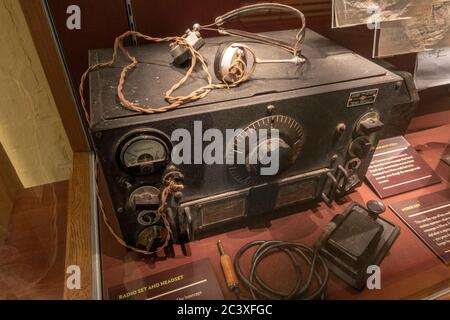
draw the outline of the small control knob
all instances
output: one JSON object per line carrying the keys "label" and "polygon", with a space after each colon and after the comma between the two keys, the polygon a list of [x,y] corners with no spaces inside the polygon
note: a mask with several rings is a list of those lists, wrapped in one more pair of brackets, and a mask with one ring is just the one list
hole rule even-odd
{"label": "small control knob", "polygon": [[191,211],[189,207],[184,207],[186,208],[179,208],[178,211],[178,243],[182,244],[183,243],[187,243],[191,241],[192,229],[192,218]]}
{"label": "small control knob", "polygon": [[376,200],[369,200],[366,205],[367,209],[369,213],[369,216],[375,220],[383,213],[385,212],[386,208],[384,204],[380,201]]}
{"label": "small control knob", "polygon": [[349,154],[354,158],[364,159],[370,151],[373,145],[369,137],[367,136],[360,136],[351,142],[351,144],[349,148]]}
{"label": "small control knob", "polygon": [[134,191],[130,196],[129,201],[130,206],[133,210],[137,211],[146,210],[157,210],[159,207],[159,191],[157,188],[150,186],[142,186]]}
{"label": "small control knob", "polygon": [[360,122],[357,130],[359,134],[364,135],[369,135],[373,133],[377,132],[382,129],[384,125],[379,119],[375,117],[372,117],[367,119]]}
{"label": "small control knob", "polygon": [[358,135],[365,136],[370,136],[370,135],[379,131],[384,127],[384,123],[382,122],[381,122],[379,114],[376,112],[370,112],[366,114],[359,120],[359,121],[356,127],[356,132]]}
{"label": "small control knob", "polygon": [[154,225],[144,229],[139,233],[137,241],[137,245],[145,248],[149,252],[153,252],[163,245],[167,236],[167,231],[163,226]]}

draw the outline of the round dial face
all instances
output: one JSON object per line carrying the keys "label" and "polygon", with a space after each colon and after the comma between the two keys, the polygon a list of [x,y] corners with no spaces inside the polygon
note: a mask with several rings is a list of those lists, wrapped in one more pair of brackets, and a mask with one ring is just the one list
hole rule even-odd
{"label": "round dial face", "polygon": [[163,134],[155,131],[148,132],[138,131],[124,138],[118,146],[116,155],[119,163],[123,170],[132,175],[141,176],[149,175],[164,168],[168,162],[170,157],[171,144],[170,139]]}
{"label": "round dial face", "polygon": [[[303,126],[294,119],[284,115],[275,115],[262,118],[250,124],[242,130],[236,138],[228,156],[233,160],[236,153],[241,155],[242,151],[238,149],[240,145],[245,145],[247,137],[251,129],[257,132],[261,129],[269,130],[274,129],[278,130],[279,134],[278,144],[279,146],[279,166],[280,170],[288,167],[294,163],[298,157],[305,140],[305,135]],[[252,166],[247,163],[232,165],[229,167],[229,171],[235,180],[248,184],[258,183],[270,178],[270,176],[266,176],[266,179],[258,174],[258,170],[253,173]],[[245,150],[245,157],[248,158],[253,151],[254,154],[257,150]],[[267,141],[262,141],[258,148],[268,148]]]}
{"label": "round dial face", "polygon": [[123,163],[126,168],[141,165],[147,165],[158,162],[165,161],[167,157],[167,152],[166,148],[161,141],[153,139],[147,139],[143,138],[132,142],[125,148],[123,155]]}

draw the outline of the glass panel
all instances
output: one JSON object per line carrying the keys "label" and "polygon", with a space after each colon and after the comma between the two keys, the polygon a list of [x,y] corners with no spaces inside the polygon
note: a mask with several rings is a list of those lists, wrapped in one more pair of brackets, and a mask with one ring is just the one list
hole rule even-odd
{"label": "glass panel", "polygon": [[2,45],[0,49],[0,238],[0,299],[63,299],[65,269],[64,268],[69,178],[72,170],[72,151],[29,30],[19,1],[6,0],[0,2],[0,37]]}

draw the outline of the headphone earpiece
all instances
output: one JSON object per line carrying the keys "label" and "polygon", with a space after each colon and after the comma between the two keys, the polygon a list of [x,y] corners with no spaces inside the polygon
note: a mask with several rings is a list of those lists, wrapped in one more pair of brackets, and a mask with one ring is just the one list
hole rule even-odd
{"label": "headphone earpiece", "polygon": [[224,83],[231,84],[244,81],[248,77],[247,72],[247,62],[248,62],[246,49],[242,44],[236,43],[227,42],[220,44],[217,51],[214,62],[214,70],[216,78]]}

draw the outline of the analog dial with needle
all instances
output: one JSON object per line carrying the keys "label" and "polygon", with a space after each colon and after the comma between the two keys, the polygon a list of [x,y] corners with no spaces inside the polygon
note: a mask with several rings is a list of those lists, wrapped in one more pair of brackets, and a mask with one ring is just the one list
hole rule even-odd
{"label": "analog dial with needle", "polygon": [[135,134],[124,139],[119,148],[119,158],[122,168],[133,175],[148,175],[160,169],[166,165],[169,160],[170,149],[169,146],[170,141],[167,141],[163,136],[152,133],[145,133]]}

